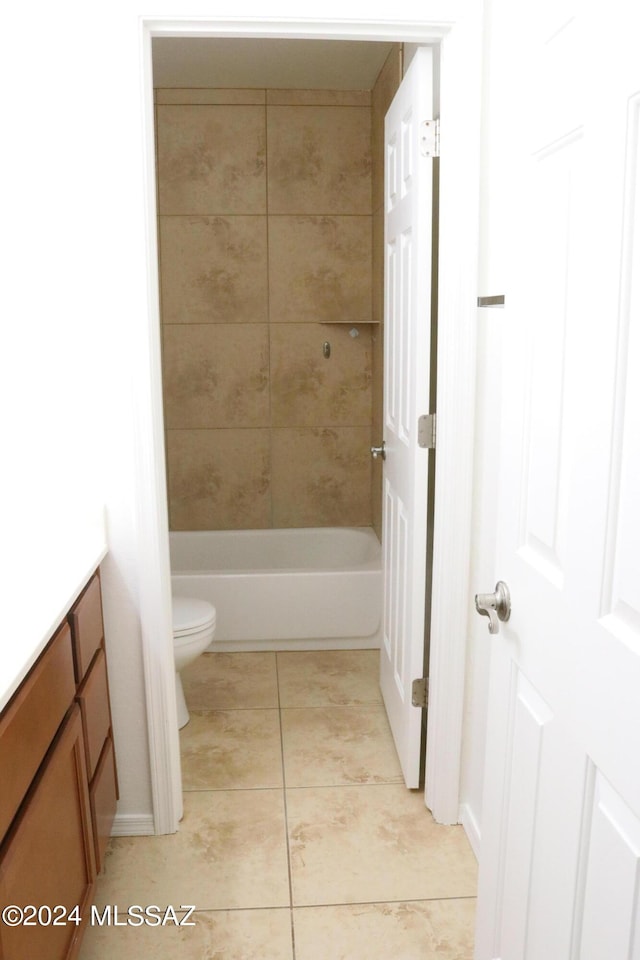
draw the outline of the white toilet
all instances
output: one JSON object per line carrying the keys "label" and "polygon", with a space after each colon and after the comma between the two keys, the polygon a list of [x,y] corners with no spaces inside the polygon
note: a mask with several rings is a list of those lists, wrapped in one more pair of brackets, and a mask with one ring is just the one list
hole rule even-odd
{"label": "white toilet", "polygon": [[179,596],[172,596],[172,610],[174,654],[176,673],[176,694],[178,725],[179,730],[189,722],[189,715],[185,701],[180,675],[180,671],[202,654],[212,641],[215,632],[216,618],[216,610],[212,604],[203,600]]}

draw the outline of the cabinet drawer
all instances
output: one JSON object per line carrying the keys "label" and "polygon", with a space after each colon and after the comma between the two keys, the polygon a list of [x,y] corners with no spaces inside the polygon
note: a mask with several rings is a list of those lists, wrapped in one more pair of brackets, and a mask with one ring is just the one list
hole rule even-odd
{"label": "cabinet drawer", "polygon": [[2,788],[0,792],[0,839],[4,836],[20,805],[73,699],[75,691],[70,627],[65,623],[53,638],[12,700],[0,716],[0,769],[2,773]]}
{"label": "cabinet drawer", "polygon": [[103,638],[103,625],[100,580],[96,574],[91,581],[68,616],[72,631],[76,683],[81,682]]}
{"label": "cabinet drawer", "polygon": [[[23,806],[0,850],[0,904],[64,906],[69,911],[76,905],[80,906],[83,916],[87,915],[95,877],[94,851],[89,820],[89,805],[79,709],[75,704],[34,782]],[[74,953],[83,928],[69,923],[65,926],[42,925],[10,927],[0,923],[0,955],[8,960],[63,959]]]}
{"label": "cabinet drawer", "polygon": [[90,782],[94,774],[105,740],[109,733],[111,723],[106,668],[106,660],[104,650],[100,649],[76,696],[80,705],[84,729],[88,777]]}
{"label": "cabinet drawer", "polygon": [[104,861],[105,850],[111,834],[111,830],[116,810],[117,798],[117,785],[113,744],[110,737],[105,744],[90,790],[90,798],[95,846],[97,871],[101,872]]}

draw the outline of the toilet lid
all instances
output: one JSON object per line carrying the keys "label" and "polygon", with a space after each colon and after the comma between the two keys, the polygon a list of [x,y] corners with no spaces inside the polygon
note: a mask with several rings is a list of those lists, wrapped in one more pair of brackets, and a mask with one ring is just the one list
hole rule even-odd
{"label": "toilet lid", "polygon": [[172,622],[174,635],[193,631],[214,622],[216,614],[215,607],[209,602],[195,598],[175,596],[172,599]]}

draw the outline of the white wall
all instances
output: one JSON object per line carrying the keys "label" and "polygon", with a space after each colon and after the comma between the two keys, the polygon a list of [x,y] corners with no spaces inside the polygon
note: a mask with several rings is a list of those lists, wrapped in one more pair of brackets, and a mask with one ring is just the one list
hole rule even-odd
{"label": "white wall", "polygon": [[[2,301],[5,313],[3,433],[3,509],[16,521],[0,541],[1,564],[13,570],[0,604],[2,616],[32,601],[61,555],[61,543],[71,557],[90,517],[106,506],[109,554],[104,567],[105,616],[121,798],[118,814],[122,830],[150,830],[152,808],[141,639],[141,585],[159,574],[141,563],[143,533],[136,525],[137,503],[156,494],[137,456],[136,442],[157,384],[148,385],[148,310],[155,294],[147,289],[147,261],[150,247],[146,229],[140,18],[150,9],[139,0],[116,0],[100,5],[63,0],[56,4],[36,0],[29,4],[12,4],[4,16],[5,47],[1,67],[4,84],[2,229],[6,236]],[[363,9],[358,0],[314,0],[304,7],[305,17],[389,19],[388,4],[379,0]],[[469,0],[430,0],[419,5],[410,0],[395,0],[393,18],[451,21]],[[239,2],[234,3],[234,16],[300,17],[299,2]],[[192,0],[189,16],[221,15],[216,0]],[[156,16],[182,15],[178,0],[158,0],[152,7]]]}
{"label": "white wall", "polygon": [[[3,504],[18,521],[0,540],[0,556],[15,576],[3,581],[2,619],[20,607],[36,612],[51,572],[72,564],[91,515],[105,507],[110,552],[104,568],[105,615],[121,797],[119,816],[151,827],[151,794],[137,599],[139,575],[133,501],[135,486],[135,426],[132,381],[140,348],[139,329],[147,308],[137,26],[133,10],[120,17],[85,4],[14,4],[5,27],[7,43],[2,66],[6,102],[3,111],[3,230],[6,234],[2,301],[12,346],[3,352],[5,364],[3,416],[10,423],[3,435]],[[14,631],[5,642],[18,642]]]}

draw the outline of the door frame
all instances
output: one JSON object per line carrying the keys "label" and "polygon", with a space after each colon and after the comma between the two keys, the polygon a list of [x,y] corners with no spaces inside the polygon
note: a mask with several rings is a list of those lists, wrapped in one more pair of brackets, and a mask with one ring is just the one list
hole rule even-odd
{"label": "door frame", "polygon": [[160,327],[152,62],[151,42],[154,37],[222,37],[388,41],[440,46],[441,163],[438,291],[437,406],[438,410],[432,593],[429,713],[427,722],[425,802],[439,823],[459,823],[459,790],[465,666],[469,612],[469,567],[471,531],[475,372],[475,332],[477,280],[480,158],[480,98],[482,27],[481,3],[458,4],[455,18],[441,19],[443,4],[436,0],[426,0],[424,21],[334,20],[297,20],[205,17],[189,20],[166,17],[140,19],[142,82],[140,93],[145,157],[148,309],[141,322],[147,347],[145,368],[139,371],[134,402],[136,407],[137,487],[134,505],[140,539],[139,597],[155,833],[174,833],[182,813],[180,761],[175,718],[175,688],[170,605],[171,587],[168,554],[167,504],[161,374]]}

